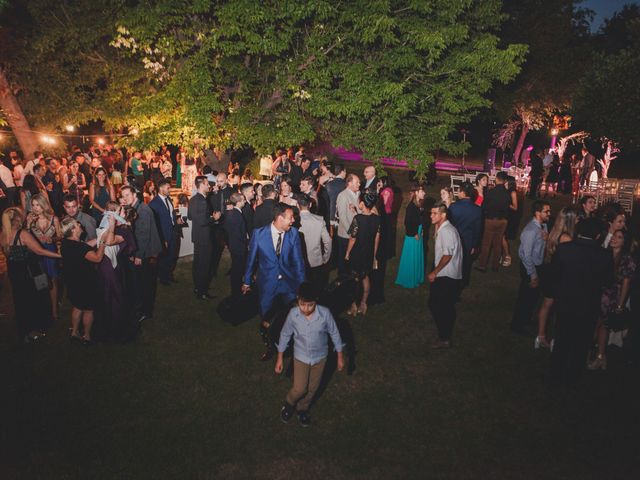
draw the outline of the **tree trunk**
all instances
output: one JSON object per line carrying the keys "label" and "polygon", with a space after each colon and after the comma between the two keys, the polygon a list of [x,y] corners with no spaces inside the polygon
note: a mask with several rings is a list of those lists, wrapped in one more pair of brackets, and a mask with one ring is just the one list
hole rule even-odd
{"label": "tree trunk", "polygon": [[34,153],[39,147],[37,137],[32,131],[12,90],[6,77],[4,70],[0,69],[0,107],[23,153],[25,161],[32,160]]}
{"label": "tree trunk", "polygon": [[522,149],[527,135],[529,130],[529,128],[524,122],[522,128],[518,141],[514,150],[514,161],[515,165],[518,165]]}

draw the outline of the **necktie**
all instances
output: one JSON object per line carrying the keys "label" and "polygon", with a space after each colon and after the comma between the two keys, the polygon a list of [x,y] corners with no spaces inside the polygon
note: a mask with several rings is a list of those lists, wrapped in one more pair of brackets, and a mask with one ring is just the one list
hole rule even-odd
{"label": "necktie", "polygon": [[168,197],[165,197],[165,203],[171,218],[172,224],[174,223],[173,216],[171,215],[172,213],[171,206]]}
{"label": "necktie", "polygon": [[278,238],[276,246],[276,256],[280,256],[282,245],[282,236],[283,232],[278,232]]}

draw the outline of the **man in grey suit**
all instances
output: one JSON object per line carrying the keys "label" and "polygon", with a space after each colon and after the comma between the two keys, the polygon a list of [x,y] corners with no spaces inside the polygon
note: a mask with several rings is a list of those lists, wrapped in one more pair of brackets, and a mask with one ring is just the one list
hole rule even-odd
{"label": "man in grey suit", "polygon": [[127,185],[121,188],[120,194],[125,204],[134,208],[137,213],[134,230],[137,248],[133,255],[136,274],[136,297],[139,310],[139,322],[152,317],[157,285],[157,264],[156,259],[162,248],[160,239],[153,212],[148,206],[139,200],[133,187]]}
{"label": "man in grey suit", "polygon": [[301,226],[298,230],[302,237],[304,246],[303,251],[307,273],[307,280],[313,284],[317,291],[321,291],[326,285],[328,281],[328,273],[327,264],[331,255],[331,238],[328,232],[323,217],[310,213],[310,205],[312,201],[307,195],[300,195],[297,199],[300,212],[300,220]]}
{"label": "man in grey suit", "polygon": [[189,200],[188,211],[188,219],[192,221],[192,241],[194,245],[194,253],[192,265],[192,273],[194,284],[194,291],[197,298],[202,299],[213,298],[207,294],[211,278],[211,261],[213,253],[213,247],[212,228],[217,220],[221,218],[221,212],[211,213],[207,199],[207,195],[210,188],[208,180],[206,176],[197,176],[195,182],[197,190],[196,194]]}
{"label": "man in grey suit", "polygon": [[349,238],[348,232],[354,217],[358,213],[360,180],[358,176],[354,174],[349,174],[346,179],[346,187],[338,196],[336,202],[336,212],[338,223],[337,235],[338,239],[337,246],[337,258],[338,272],[342,274],[346,273],[346,263],[345,259]]}

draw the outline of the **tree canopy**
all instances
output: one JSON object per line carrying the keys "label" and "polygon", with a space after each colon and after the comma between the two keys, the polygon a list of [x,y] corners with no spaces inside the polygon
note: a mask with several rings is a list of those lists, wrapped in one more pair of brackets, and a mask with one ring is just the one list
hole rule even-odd
{"label": "tree canopy", "polygon": [[19,34],[20,46],[12,56],[14,79],[24,87],[20,99],[29,118],[37,124],[61,124],[100,118],[111,128],[136,128],[138,135],[129,139],[137,146],[156,146],[163,143],[190,144],[196,142],[224,147],[251,146],[259,153],[271,151],[279,146],[327,140],[336,145],[360,149],[370,161],[389,156],[417,162],[422,171],[439,147],[456,153],[462,146],[447,139],[450,133],[488,103],[487,95],[496,82],[507,83],[517,75],[527,47],[515,44],[501,45],[497,33],[503,18],[500,0],[363,1],[344,2],[291,0],[273,2],[197,0],[140,1],[134,4],[121,0],[29,0],[23,3],[31,28]]}

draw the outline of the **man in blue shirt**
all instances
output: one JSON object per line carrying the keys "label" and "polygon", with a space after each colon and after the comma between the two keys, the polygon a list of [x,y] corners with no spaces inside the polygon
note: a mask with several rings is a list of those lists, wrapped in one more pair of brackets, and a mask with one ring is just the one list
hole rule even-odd
{"label": "man in blue shirt", "polygon": [[551,214],[551,209],[548,202],[538,200],[533,203],[533,218],[523,229],[520,236],[520,245],[518,253],[521,261],[520,266],[521,283],[519,289],[514,314],[512,319],[511,328],[514,333],[526,335],[525,327],[530,320],[539,299],[540,292],[538,267],[543,264],[547,237],[548,236],[546,224]]}
{"label": "man in blue shirt", "polygon": [[275,372],[279,375],[283,370],[283,354],[293,336],[294,348],[293,387],[288,393],[281,411],[281,418],[284,423],[289,421],[295,410],[297,410],[300,424],[304,427],[309,426],[310,420],[308,410],[320,383],[325,365],[328,352],[328,336],[330,336],[337,352],[337,368],[340,372],[344,367],[344,362],[342,350],[342,340],[333,317],[329,309],[316,304],[316,297],[313,286],[308,282],[303,282],[298,289],[297,306],[293,307],[288,315],[280,335]]}

